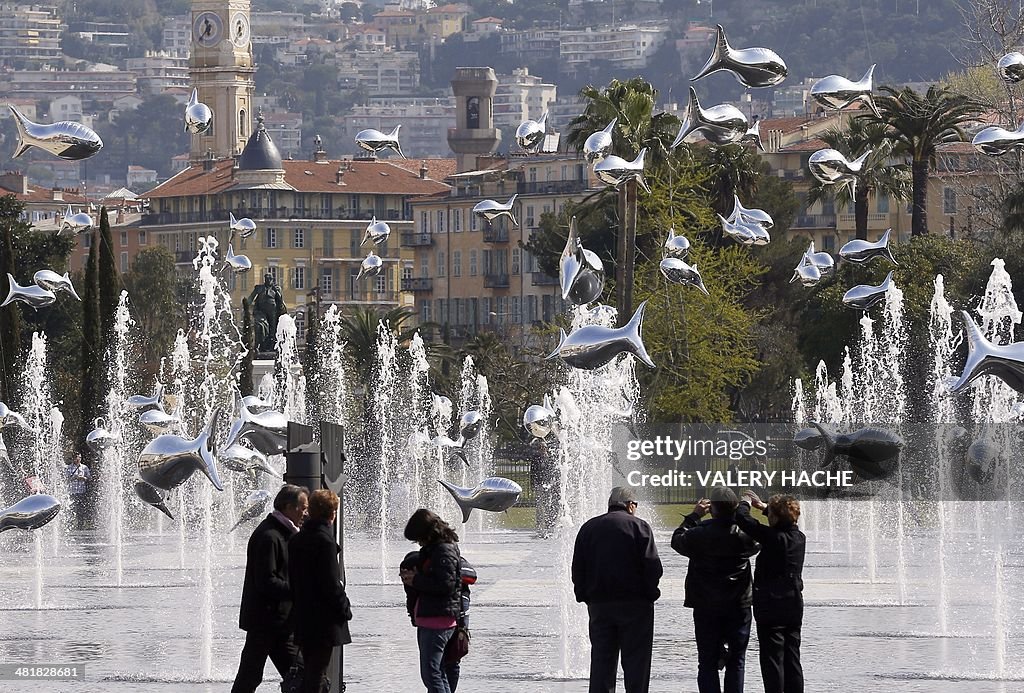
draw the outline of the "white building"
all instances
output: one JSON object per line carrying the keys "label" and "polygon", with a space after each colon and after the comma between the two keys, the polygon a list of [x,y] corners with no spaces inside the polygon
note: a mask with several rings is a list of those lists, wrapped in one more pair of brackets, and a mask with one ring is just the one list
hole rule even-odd
{"label": "white building", "polygon": [[3,3],[0,7],[0,66],[19,67],[23,69],[28,65],[37,67],[61,61],[62,55],[60,44],[61,35],[65,27],[62,23],[56,7]]}
{"label": "white building", "polygon": [[191,34],[191,22],[188,16],[181,17],[167,17],[164,21],[162,36],[162,50],[169,54],[188,59],[190,55],[192,39]]}
{"label": "white building", "polygon": [[403,97],[394,96],[370,98],[367,104],[355,106],[345,118],[346,128],[346,141],[343,153],[358,153],[352,140],[358,131],[368,128],[389,132],[398,124],[402,125],[400,136],[404,153],[410,158],[451,157],[447,142],[448,130],[456,120],[454,97],[443,98]]}
{"label": "white building", "polygon": [[374,51],[351,51],[338,54],[333,58],[339,68],[340,80],[340,88],[349,90],[362,89],[373,95],[397,95],[417,90],[420,83],[420,70],[419,53],[412,51]]}
{"label": "white building", "polygon": [[76,95],[65,95],[51,100],[49,116],[51,122],[62,121],[67,121],[82,122],[83,112],[83,108],[82,99]]}
{"label": "white building", "polygon": [[530,74],[527,67],[513,69],[512,75],[497,75],[498,84],[493,103],[494,122],[496,127],[503,130],[503,142],[512,142],[515,131],[523,120],[532,119],[537,120],[557,99],[557,88],[555,84],[544,82],[543,78]]}
{"label": "white building", "polygon": [[619,70],[637,69],[645,67],[650,57],[667,37],[669,28],[661,23],[656,25],[632,25],[595,27],[573,30],[562,30],[559,34],[559,51],[560,59],[569,72],[575,72],[595,61],[606,61]]}
{"label": "white building", "polygon": [[147,51],[144,57],[128,58],[127,63],[127,70],[135,74],[139,90],[145,93],[158,94],[170,88],[190,86],[188,59],[166,51]]}

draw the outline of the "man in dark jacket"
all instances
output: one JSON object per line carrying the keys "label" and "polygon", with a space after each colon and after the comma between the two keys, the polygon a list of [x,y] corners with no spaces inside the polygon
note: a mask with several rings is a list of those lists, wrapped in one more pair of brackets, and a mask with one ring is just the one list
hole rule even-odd
{"label": "man in dark jacket", "polygon": [[301,667],[301,662],[293,637],[290,619],[292,603],[289,581],[288,540],[302,524],[307,510],[307,490],[298,486],[285,484],[274,499],[274,511],[257,526],[248,542],[246,567],[240,608],[239,627],[247,632],[232,693],[254,693],[262,681],[264,669],[268,655],[284,681],[281,688],[287,691],[296,673],[289,674],[293,667]]}
{"label": "man in dark jacket", "polygon": [[304,666],[301,693],[324,693],[330,686],[326,673],[334,647],[351,643],[348,622],[352,617],[350,603],[341,580],[338,556],[340,548],[335,539],[333,525],[339,505],[338,495],[328,490],[317,490],[309,497],[309,515],[300,532],[289,540],[289,571],[292,596],[295,637],[301,649]]}
{"label": "man in dark jacket", "polygon": [[[724,693],[743,693],[745,654],[749,639],[751,620],[751,574],[749,558],[758,551],[757,544],[735,524],[734,516],[738,501],[734,491],[725,487],[719,486],[711,488],[710,499],[701,499],[673,535],[671,545],[674,550],[690,559],[686,576],[684,606],[692,608],[698,653],[698,688],[700,693],[722,693],[718,671],[723,660],[725,668]],[[700,518],[710,510],[712,519],[701,522]]]}
{"label": "man in dark jacket", "polygon": [[660,597],[659,582],[663,571],[651,527],[643,520],[636,517],[637,499],[630,487],[614,487],[609,498],[607,513],[588,520],[580,529],[576,540],[571,570],[576,599],[588,605],[591,648],[590,693],[610,693],[615,691],[617,662],[621,654],[626,693],[648,693],[650,680],[654,625],[654,602]]}

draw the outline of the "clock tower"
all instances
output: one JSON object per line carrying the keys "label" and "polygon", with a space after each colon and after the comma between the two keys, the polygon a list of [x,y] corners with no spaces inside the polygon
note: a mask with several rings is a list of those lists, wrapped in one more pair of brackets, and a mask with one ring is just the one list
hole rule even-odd
{"label": "clock tower", "polygon": [[190,161],[194,162],[205,158],[210,151],[217,158],[230,157],[241,152],[251,134],[255,68],[253,59],[250,24],[250,0],[193,0],[191,16],[192,22],[190,69],[191,84],[198,89],[198,99],[213,110],[213,127],[204,134],[191,136]]}

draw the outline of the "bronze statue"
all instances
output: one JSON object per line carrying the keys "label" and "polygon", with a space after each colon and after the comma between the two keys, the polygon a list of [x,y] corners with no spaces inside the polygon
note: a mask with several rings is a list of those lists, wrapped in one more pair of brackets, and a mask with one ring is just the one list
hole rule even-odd
{"label": "bronze statue", "polygon": [[267,273],[264,277],[264,284],[255,286],[249,298],[249,302],[252,307],[252,322],[254,330],[256,352],[275,352],[278,318],[286,312],[282,291],[274,282],[273,274]]}

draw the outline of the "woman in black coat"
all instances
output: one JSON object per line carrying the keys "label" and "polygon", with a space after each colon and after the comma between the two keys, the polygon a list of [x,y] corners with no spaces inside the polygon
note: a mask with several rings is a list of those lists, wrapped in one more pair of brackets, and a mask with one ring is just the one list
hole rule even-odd
{"label": "woman in black coat", "polygon": [[417,629],[421,678],[429,693],[452,693],[454,685],[443,662],[445,649],[456,628],[458,618],[461,612],[462,588],[460,573],[460,556],[457,544],[458,537],[454,530],[437,515],[426,509],[419,509],[410,518],[404,532],[406,539],[419,543],[421,547],[417,566],[399,571],[403,582],[415,596],[412,615]]}
{"label": "woman in black coat", "polygon": [[[761,550],[756,563],[753,585],[753,614],[757,624],[757,635],[760,649],[759,658],[765,693],[804,693],[804,682],[800,654],[801,632],[803,609],[802,588],[802,571],[804,563],[806,538],[797,525],[800,514],[800,504],[793,496],[773,495],[766,505],[753,491],[747,491],[737,509],[735,520],[740,529],[761,544]],[[752,506],[767,514],[768,525],[761,524],[749,514]]]}
{"label": "woman in black coat", "polygon": [[304,663],[302,693],[320,693],[333,648],[351,642],[348,624],[352,617],[350,603],[341,580],[338,556],[340,549],[334,537],[333,525],[339,505],[338,495],[328,490],[319,490],[310,495],[308,503],[308,517],[299,532],[289,540],[289,581],[292,594],[295,638],[302,652]]}

